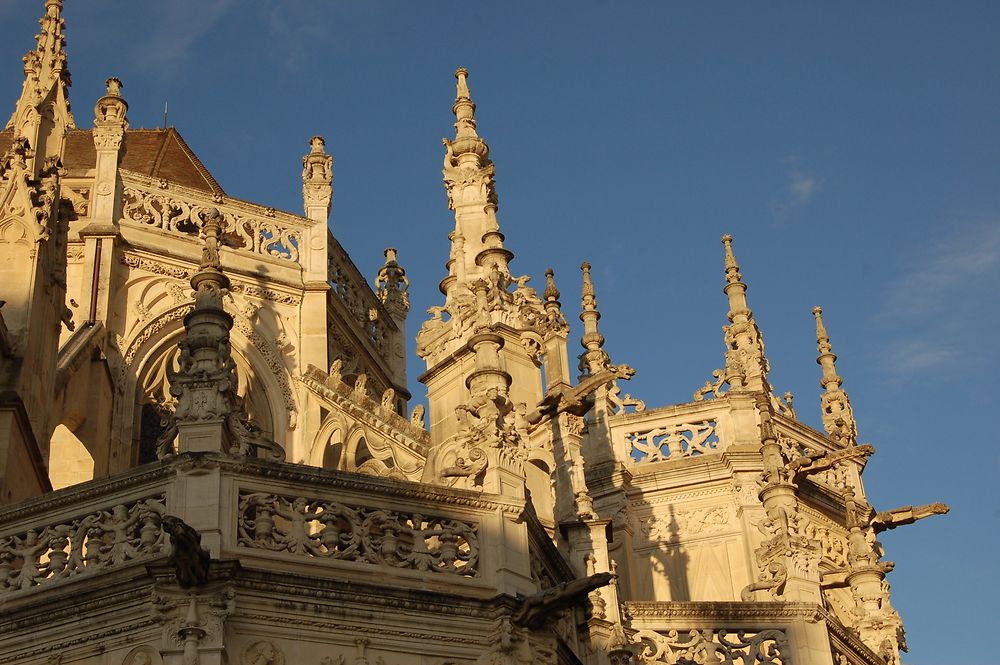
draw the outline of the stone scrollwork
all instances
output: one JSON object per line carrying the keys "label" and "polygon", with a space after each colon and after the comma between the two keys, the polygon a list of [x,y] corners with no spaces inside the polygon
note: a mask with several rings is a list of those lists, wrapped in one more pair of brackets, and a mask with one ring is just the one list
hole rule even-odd
{"label": "stone scrollwork", "polygon": [[122,213],[125,220],[136,225],[152,227],[177,235],[197,237],[202,225],[201,217],[210,208],[219,208],[224,220],[225,244],[235,249],[295,262],[299,261],[299,247],[302,235],[300,229],[285,226],[271,218],[259,217],[238,209],[220,205],[216,202],[201,204],[173,197],[163,192],[150,191],[134,186],[125,186],[123,194]]}
{"label": "stone scrollwork", "polygon": [[367,507],[351,506],[339,502],[259,493],[241,493],[239,501],[238,536],[240,546],[296,555],[473,577],[478,575],[479,547],[477,524],[453,519]]}
{"label": "stone scrollwork", "polygon": [[617,381],[612,382],[612,386],[608,392],[608,400],[611,405],[611,412],[615,415],[619,415],[632,412],[639,413],[646,411],[646,405],[644,401],[632,397],[632,395],[627,393],[623,396],[621,394],[622,390]]}
{"label": "stone scrollwork", "polygon": [[638,663],[662,663],[672,665],[682,663],[717,663],[723,665],[792,665],[789,641],[784,631],[773,629],[755,631],[745,630],[708,629],[687,631],[671,630],[663,633],[650,630],[639,630],[633,637],[633,642],[640,645],[642,649],[638,656]]}
{"label": "stone scrollwork", "polygon": [[699,422],[663,425],[645,429],[626,432],[625,437],[630,446],[629,456],[637,463],[652,462],[670,460],[716,452],[719,441],[716,432],[716,421],[711,420]]}
{"label": "stone scrollwork", "polygon": [[23,590],[90,572],[119,566],[134,561],[166,555],[166,538],[160,522],[165,509],[165,496],[157,496],[120,504],[56,524],[33,528],[21,533],[0,537],[0,594]]}
{"label": "stone scrollwork", "polygon": [[707,381],[702,387],[695,391],[693,397],[694,401],[703,401],[708,395],[714,398],[718,398],[726,393],[723,387],[726,382],[725,374],[722,369],[717,369],[712,372],[713,379]]}

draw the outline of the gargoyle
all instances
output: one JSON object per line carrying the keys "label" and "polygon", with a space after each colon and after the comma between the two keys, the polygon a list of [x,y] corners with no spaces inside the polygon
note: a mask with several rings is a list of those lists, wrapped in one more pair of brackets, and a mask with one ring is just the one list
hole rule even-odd
{"label": "gargoyle", "polygon": [[614,365],[586,377],[575,386],[568,390],[556,389],[548,392],[539,403],[536,409],[527,415],[528,422],[533,425],[539,422],[546,417],[558,413],[566,412],[581,417],[587,413],[593,405],[592,395],[599,387],[617,379],[629,379],[635,374],[635,370],[626,364]]}
{"label": "gargoyle", "polygon": [[591,591],[605,586],[615,579],[611,572],[603,572],[566,582],[533,595],[519,598],[521,605],[512,618],[512,624],[529,629],[540,629],[548,620],[553,619],[558,612],[584,603]]}
{"label": "gargoyle", "polygon": [[849,459],[866,458],[875,453],[874,447],[869,444],[865,444],[838,451],[824,451],[801,456],[790,461],[786,466],[790,473],[790,482],[796,482],[801,478],[822,471],[828,470],[838,463]]}
{"label": "gargoyle", "polygon": [[171,515],[164,515],[161,519],[162,528],[170,535],[172,547],[168,562],[174,569],[178,584],[183,588],[187,589],[205,584],[209,575],[210,553],[201,547],[201,534],[192,527],[179,518]]}
{"label": "gargoyle", "polygon": [[911,524],[921,519],[934,515],[947,514],[950,509],[945,503],[933,503],[920,506],[906,506],[882,512],[878,512],[871,521],[871,527],[877,534],[898,527],[896,526]]}

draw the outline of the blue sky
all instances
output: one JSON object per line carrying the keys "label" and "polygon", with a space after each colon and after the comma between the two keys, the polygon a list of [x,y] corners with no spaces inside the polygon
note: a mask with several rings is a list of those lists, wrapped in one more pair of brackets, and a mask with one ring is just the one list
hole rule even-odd
{"label": "blue sky", "polygon": [[[819,375],[810,307],[821,303],[863,439],[877,448],[864,477],[877,509],[944,500],[953,513],[884,534],[896,606],[907,623],[911,665],[993,656],[988,639],[955,639],[995,632],[992,602],[999,590],[992,565],[1000,545],[995,375],[1000,368],[996,287],[1000,272],[1000,4],[985,2],[771,3],[464,2],[146,1],[68,0],[66,13],[75,118],[88,127],[106,76],[121,77],[133,127],[159,125],[165,100],[174,123],[229,194],[300,213],[300,159],[312,134],[323,134],[335,159],[332,229],[365,274],[375,276],[385,246],[396,246],[412,281],[411,337],[438,295],[452,222],[440,180],[441,138],[452,134],[453,69],[467,66],[479,125],[496,161],[501,225],[517,258],[512,268],[542,281],[544,268],[553,266],[567,311],[578,309],[580,261],[592,262],[608,351],[640,371],[627,389],[652,405],[686,401],[723,360],[722,233],[732,233],[754,311],[764,332],[775,389],[794,391],[800,418],[819,427]],[[20,88],[20,57],[31,45],[42,1],[0,0],[0,91],[11,110]],[[423,369],[413,357],[411,378]]]}

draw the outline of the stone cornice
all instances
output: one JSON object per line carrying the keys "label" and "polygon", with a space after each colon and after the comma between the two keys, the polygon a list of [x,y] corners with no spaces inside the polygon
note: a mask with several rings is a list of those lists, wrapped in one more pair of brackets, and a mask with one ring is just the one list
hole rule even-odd
{"label": "stone cornice", "polygon": [[345,607],[355,604],[366,608],[373,606],[391,608],[395,610],[429,612],[438,615],[484,619],[494,619],[503,596],[485,598],[444,591],[401,587],[394,584],[383,584],[354,580],[347,584],[339,580],[287,571],[265,570],[247,567],[237,570],[232,579],[242,592],[257,592],[263,601],[290,610],[289,602],[299,603],[307,597],[313,614],[325,613],[343,615]]}
{"label": "stone cornice", "polygon": [[0,529],[6,530],[7,526],[32,516],[71,507],[74,512],[86,512],[90,501],[112,496],[132,496],[136,494],[135,490],[141,488],[145,492],[152,493],[163,488],[160,483],[173,476],[173,469],[164,463],[154,462],[113,475],[79,484],[31,498],[0,510]]}
{"label": "stone cornice", "polygon": [[174,464],[191,468],[217,466],[226,472],[240,476],[312,485],[326,493],[335,488],[364,495],[405,498],[438,503],[448,506],[463,506],[486,512],[500,511],[516,519],[522,515],[525,503],[523,499],[514,499],[467,490],[430,485],[416,482],[399,480],[296,464],[271,462],[249,458],[230,458],[219,455],[205,455],[189,454],[178,457]]}

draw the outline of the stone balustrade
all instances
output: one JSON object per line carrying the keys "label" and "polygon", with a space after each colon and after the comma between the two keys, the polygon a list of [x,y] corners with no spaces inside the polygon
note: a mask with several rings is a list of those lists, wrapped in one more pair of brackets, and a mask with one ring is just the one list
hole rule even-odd
{"label": "stone balustrade", "polygon": [[151,560],[164,555],[168,547],[167,537],[161,527],[161,518],[166,512],[166,496],[161,488],[135,499],[111,495],[85,511],[65,514],[58,510],[53,514],[40,514],[26,524],[0,524],[0,598],[12,593],[23,592],[78,577]]}
{"label": "stone balustrade", "polygon": [[[426,585],[431,578],[482,588],[489,595],[501,549],[501,520],[521,517],[523,502],[466,491],[365,475],[216,454],[181,455],[167,462],[143,466],[121,475],[77,485],[45,495],[16,510],[0,511],[0,597],[36,592],[74,579],[166,559],[172,546],[161,524],[164,515],[176,515],[201,531],[203,546],[219,559],[239,559],[243,565],[264,570],[286,570],[297,563],[307,564],[312,574],[337,577],[347,573],[399,578],[404,584]],[[219,516],[216,524],[198,523],[207,514]]]}
{"label": "stone balustrade", "polygon": [[616,447],[625,458],[633,464],[641,464],[682,459],[720,452],[731,442],[725,434],[728,418],[728,409],[724,403],[702,402],[687,409],[669,408],[628,412],[623,411],[609,419],[612,437]]}
{"label": "stone balustrade", "polygon": [[398,335],[398,328],[383,304],[378,298],[365,278],[350,259],[347,253],[331,234],[328,238],[327,261],[328,278],[333,296],[346,312],[346,317],[354,324],[364,340],[370,343],[375,352],[385,360],[389,357],[392,344]]}
{"label": "stone balustrade", "polygon": [[[640,664],[700,663],[718,665],[789,665],[817,662],[829,662],[831,647],[825,623],[829,622],[834,629],[842,630],[839,624],[819,605],[801,602],[788,602],[768,604],[735,602],[625,602],[624,611],[632,618],[631,649]],[[817,648],[826,652],[822,655],[816,653]]]}
{"label": "stone balustrade", "polygon": [[123,186],[122,217],[124,223],[142,227],[150,227],[169,234],[197,238],[200,232],[204,212],[213,207],[220,212],[224,221],[224,245],[238,252],[265,256],[295,263],[300,262],[299,251],[305,229],[314,224],[310,220],[284,212],[221,196],[211,197],[200,191],[131,173]]}

